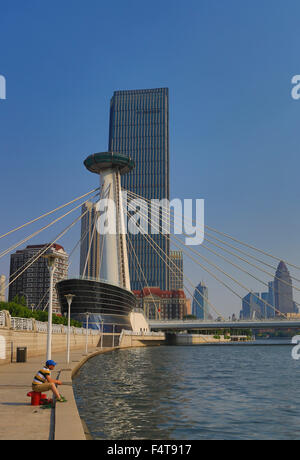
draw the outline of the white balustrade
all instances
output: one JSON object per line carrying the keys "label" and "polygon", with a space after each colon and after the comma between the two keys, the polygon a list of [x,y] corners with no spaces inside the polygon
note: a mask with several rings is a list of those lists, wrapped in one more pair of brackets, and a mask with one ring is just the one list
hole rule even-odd
{"label": "white balustrade", "polygon": [[[34,331],[33,319],[27,318],[11,317],[11,328],[15,330],[30,331]],[[67,326],[59,324],[52,324],[52,332],[55,334],[67,334],[68,330]],[[48,323],[46,322],[35,321],[36,331],[42,333],[47,333]],[[86,335],[86,329],[82,328],[72,327],[71,330],[72,333],[78,335]],[[6,327],[5,320],[5,313],[2,311],[0,311],[0,327]],[[97,330],[88,329],[88,335],[99,335],[101,331]]]}
{"label": "white balustrade", "polygon": [[0,327],[5,327],[6,325],[5,313],[2,311],[0,311]]}

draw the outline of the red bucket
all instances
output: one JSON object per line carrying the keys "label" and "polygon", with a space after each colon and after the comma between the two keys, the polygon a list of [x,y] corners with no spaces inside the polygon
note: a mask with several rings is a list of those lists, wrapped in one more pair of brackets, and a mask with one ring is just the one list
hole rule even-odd
{"label": "red bucket", "polygon": [[27,394],[27,396],[31,397],[31,405],[33,406],[37,406],[41,405],[41,399],[45,399],[46,397],[46,395],[41,393],[32,391]]}

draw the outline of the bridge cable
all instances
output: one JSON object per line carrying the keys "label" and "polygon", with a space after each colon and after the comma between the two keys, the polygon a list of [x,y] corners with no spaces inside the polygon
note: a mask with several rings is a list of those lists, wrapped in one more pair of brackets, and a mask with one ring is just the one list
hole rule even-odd
{"label": "bridge cable", "polygon": [[[180,271],[185,279],[187,279],[189,283],[195,291],[199,293],[202,298],[207,301],[207,302],[211,307],[217,314],[219,316],[223,319],[224,319],[221,313],[217,311],[217,310],[206,296],[202,293],[196,288],[195,287],[191,281],[184,273],[174,262],[162,248],[148,235],[142,234],[142,235],[148,242],[158,255],[171,271],[172,273],[176,275],[176,271]],[[152,243],[154,243],[164,255],[168,261],[168,258],[172,264],[176,268],[175,272],[166,261],[158,252],[155,248]],[[189,293],[192,297],[193,299],[194,294],[190,292],[188,288],[186,288]],[[198,304],[201,308],[203,308],[196,299],[195,299]],[[134,216],[130,215],[127,211],[128,216],[131,218]],[[131,208],[132,210],[136,210],[132,207]],[[148,221],[150,223],[149,218]],[[168,238],[170,237],[165,236]]]}
{"label": "bridge cable", "polygon": [[[79,221],[81,220],[84,214],[81,214],[80,216],[75,219],[72,223],[61,232],[58,235],[53,242],[47,245],[45,245],[45,248],[38,253],[38,255],[33,257],[28,265],[27,264],[28,263],[25,264],[12,275],[13,276],[17,273],[18,273],[18,275],[13,278],[12,281],[10,276],[10,282],[5,286],[5,290],[21,276],[29,268],[39,259],[60,239]],[[26,268],[22,269],[26,264]],[[18,272],[21,270],[23,270],[19,273]]]}
{"label": "bridge cable", "polygon": [[[235,263],[219,254],[214,251],[206,246],[205,244],[201,244],[202,247],[213,253],[224,260],[237,268],[251,277],[255,279],[268,287],[268,284],[256,277],[252,274],[248,272],[241,267],[235,264]],[[282,280],[275,275],[275,278],[274,275],[262,269],[242,258],[241,258],[230,251],[228,251],[220,247],[220,249],[225,250],[223,251],[228,252],[233,255],[254,267],[266,273],[273,278],[277,279],[284,284],[289,286],[300,292],[300,289],[290,283],[289,283],[284,280]],[[175,224],[175,220],[170,217],[169,213],[164,213],[168,215],[169,222],[168,220],[167,224],[169,225],[171,220]],[[201,255],[195,251],[191,249],[190,250],[192,251],[196,253],[201,257]],[[151,212],[154,211],[158,212],[155,209],[151,208]],[[184,231],[182,235],[188,236]],[[296,301],[295,304],[299,305]],[[143,199],[147,201],[149,200],[145,199]],[[220,246],[216,245],[214,245],[218,247]]]}
{"label": "bridge cable", "polygon": [[[70,264],[70,260],[73,256],[78,247],[81,243],[86,237],[88,232],[89,232],[89,228],[80,238],[75,245],[70,253],[68,258],[69,260],[69,265],[68,269],[70,270],[70,267],[72,266],[73,260]],[[39,310],[42,302],[43,302],[47,294],[49,294],[50,290],[50,288],[48,288],[39,302],[36,308],[36,310]],[[49,301],[47,303],[43,309],[44,312],[47,309]]]}
{"label": "bridge cable", "polygon": [[[225,257],[203,244],[200,246],[211,252],[220,258],[221,258],[238,269],[254,279],[267,287],[269,287],[269,285],[246,270],[240,266],[236,264],[229,259]],[[172,221],[175,225],[175,221],[168,213],[164,213],[169,215],[168,216],[169,221],[165,220],[168,226]],[[275,276],[275,279],[277,279],[281,282],[293,288],[291,284],[279,279],[279,278]],[[191,250],[193,249],[189,249],[198,255],[199,255],[200,258],[202,256],[196,251]],[[157,215],[159,211],[154,210],[156,209],[151,208],[151,212],[155,211]],[[248,262],[246,260],[237,256],[240,259],[246,262]],[[270,272],[265,272],[268,274],[272,277],[273,276]],[[297,287],[294,286],[294,289],[300,291]],[[188,236],[184,231],[182,235]],[[224,250],[229,253],[234,254],[229,251]],[[295,302],[296,305],[300,305],[299,303]],[[250,265],[255,266],[254,264],[249,263]],[[283,295],[288,296],[288,293]],[[163,211],[163,209],[160,210]],[[262,300],[261,297],[260,300]]]}
{"label": "bridge cable", "polygon": [[36,222],[41,219],[50,215],[61,209],[62,209],[75,202],[80,200],[81,199],[86,197],[99,190],[99,188],[97,188],[85,194],[63,205],[62,205],[51,211],[46,213],[35,219],[4,234],[0,236],[0,240],[1,239],[25,227],[31,224]]}
{"label": "bridge cable", "polygon": [[[84,268],[83,273],[83,277],[85,277],[88,264],[89,260],[91,263],[90,256],[91,250],[93,243],[97,246],[96,240],[96,238],[94,242],[95,233],[96,233],[97,221],[98,216],[95,208],[94,210],[94,214],[93,225],[91,225],[89,226],[89,230],[92,230],[92,233],[88,250],[87,254]],[[100,201],[102,198],[103,191],[103,187],[102,185],[100,196]]]}
{"label": "bridge cable", "polygon": [[[19,267],[13,274],[10,274],[10,278],[14,277],[16,274],[20,272],[20,270],[21,270],[26,267],[28,263],[29,263],[34,259],[36,255],[35,254],[32,258],[25,262],[26,263],[22,265],[24,266]],[[76,209],[74,209],[69,212],[74,212],[72,211]],[[99,194],[97,194],[93,197],[95,197]],[[42,251],[41,249],[40,253]]]}
{"label": "bridge cable", "polygon": [[[222,244],[232,248],[236,251],[241,253],[254,260],[262,264],[267,266],[276,272],[277,269],[271,265],[257,258],[226,242],[219,239],[206,230],[205,235],[205,240],[219,248],[219,246],[217,244],[207,238],[207,232],[209,236]],[[267,274],[273,278],[277,279],[287,285],[293,286],[285,281],[280,279],[272,274],[259,267],[240,257],[236,254],[229,252],[235,257],[239,258],[248,264]],[[131,195],[150,203],[152,201],[133,192],[127,191]],[[294,277],[290,275],[295,281],[300,282],[300,279]],[[187,219],[190,223],[194,223],[196,220]],[[172,210],[174,216],[179,215]],[[204,226],[208,229],[210,227]],[[225,251],[226,249],[220,248]],[[281,258],[277,260],[282,260]],[[287,264],[292,265],[287,262]]]}
{"label": "bridge cable", "polygon": [[[130,250],[131,258],[133,253],[136,260],[140,270],[143,276],[144,280],[145,284],[146,283],[145,287],[147,287],[149,286],[150,295],[155,306],[156,311],[158,315],[158,318],[161,319],[160,311],[158,307],[150,288],[149,283],[146,278],[145,274],[142,268],[139,260],[137,256],[136,252],[128,234],[127,235],[127,242],[128,242],[130,246]],[[139,273],[136,269],[141,286],[143,285],[143,284],[139,275]],[[143,290],[144,289],[141,289],[141,293]]]}
{"label": "bridge cable", "polygon": [[[79,208],[89,200],[88,200],[73,208],[69,211],[63,215],[57,218],[53,221],[48,224],[19,242],[13,245],[1,253],[0,254],[0,259],[7,255],[14,250],[23,244],[36,236],[52,226],[61,220],[66,217]],[[93,197],[97,196],[97,194]]]}
{"label": "bridge cable", "polygon": [[[228,277],[237,284],[248,292],[252,293],[252,295],[259,299],[259,301],[264,303],[266,305],[273,310],[279,312],[282,316],[286,316],[285,315],[263,299],[259,297],[254,293],[242,284],[237,280],[230,275],[225,272],[219,267],[211,262],[205,257],[201,255],[197,252],[189,248],[189,250],[197,254],[197,256],[203,259],[210,265],[211,265],[219,271],[221,271],[224,275]],[[188,254],[184,251],[197,265],[201,266],[204,270],[209,272],[212,276],[224,285],[229,289],[242,300],[244,300],[243,298],[229,287],[214,275],[206,268],[192,257],[192,256]],[[176,238],[173,234],[173,238],[177,240],[185,247],[184,243],[182,243],[180,239]],[[153,225],[153,222],[151,222],[151,225]],[[148,212],[148,207],[147,210]]]}

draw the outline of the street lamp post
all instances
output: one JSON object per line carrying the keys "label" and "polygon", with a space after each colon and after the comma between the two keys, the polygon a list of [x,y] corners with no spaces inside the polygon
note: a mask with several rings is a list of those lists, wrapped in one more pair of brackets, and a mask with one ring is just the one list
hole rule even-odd
{"label": "street lamp post", "polygon": [[49,301],[48,312],[48,320],[47,343],[47,350],[46,359],[49,360],[51,359],[52,349],[52,322],[53,300],[53,287],[54,275],[56,268],[55,261],[60,256],[51,252],[49,253],[44,255],[43,257],[47,259],[48,263],[48,267],[50,275]]}
{"label": "street lamp post", "polygon": [[65,295],[68,305],[68,324],[67,343],[67,363],[71,362],[70,361],[70,339],[71,327],[70,323],[71,319],[71,306],[73,299],[75,296],[76,295],[69,294],[67,295]]}
{"label": "street lamp post", "polygon": [[102,318],[101,323],[101,349],[103,349],[103,342],[104,326],[104,321]]}
{"label": "street lamp post", "polygon": [[89,312],[87,312],[85,313],[86,317],[86,354],[88,354],[88,327],[89,317],[91,313]]}

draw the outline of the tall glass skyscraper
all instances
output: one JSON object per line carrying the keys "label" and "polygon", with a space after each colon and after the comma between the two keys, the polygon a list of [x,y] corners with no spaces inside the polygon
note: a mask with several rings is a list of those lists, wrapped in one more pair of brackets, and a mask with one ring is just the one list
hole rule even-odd
{"label": "tall glass skyscraper", "polygon": [[208,319],[209,314],[208,297],[208,289],[205,285],[204,283],[200,282],[196,288],[194,294],[192,309],[192,313],[196,318],[205,320]]}
{"label": "tall glass skyscraper", "polygon": [[[156,199],[161,200],[170,198],[169,185],[169,100],[167,88],[155,89],[116,91],[111,99],[109,139],[109,150],[130,156],[136,163],[135,169],[127,175],[122,176],[121,183],[122,187],[147,199]],[[165,254],[170,255],[170,247],[167,235],[150,235],[158,246],[152,243],[155,249],[149,244],[142,234],[129,235],[130,243],[128,248],[129,258],[129,265],[132,290],[141,290],[146,285],[159,287],[163,290],[169,290],[169,271],[165,263],[166,259]],[[135,252],[145,276],[145,280],[135,258]],[[156,250],[161,255],[161,259]]]}
{"label": "tall glass skyscraper", "polygon": [[286,314],[295,312],[295,307],[293,299],[293,293],[292,280],[289,272],[285,263],[281,261],[278,266],[275,277],[274,282],[274,286],[275,306],[277,310],[276,314],[279,315],[278,311]]}

